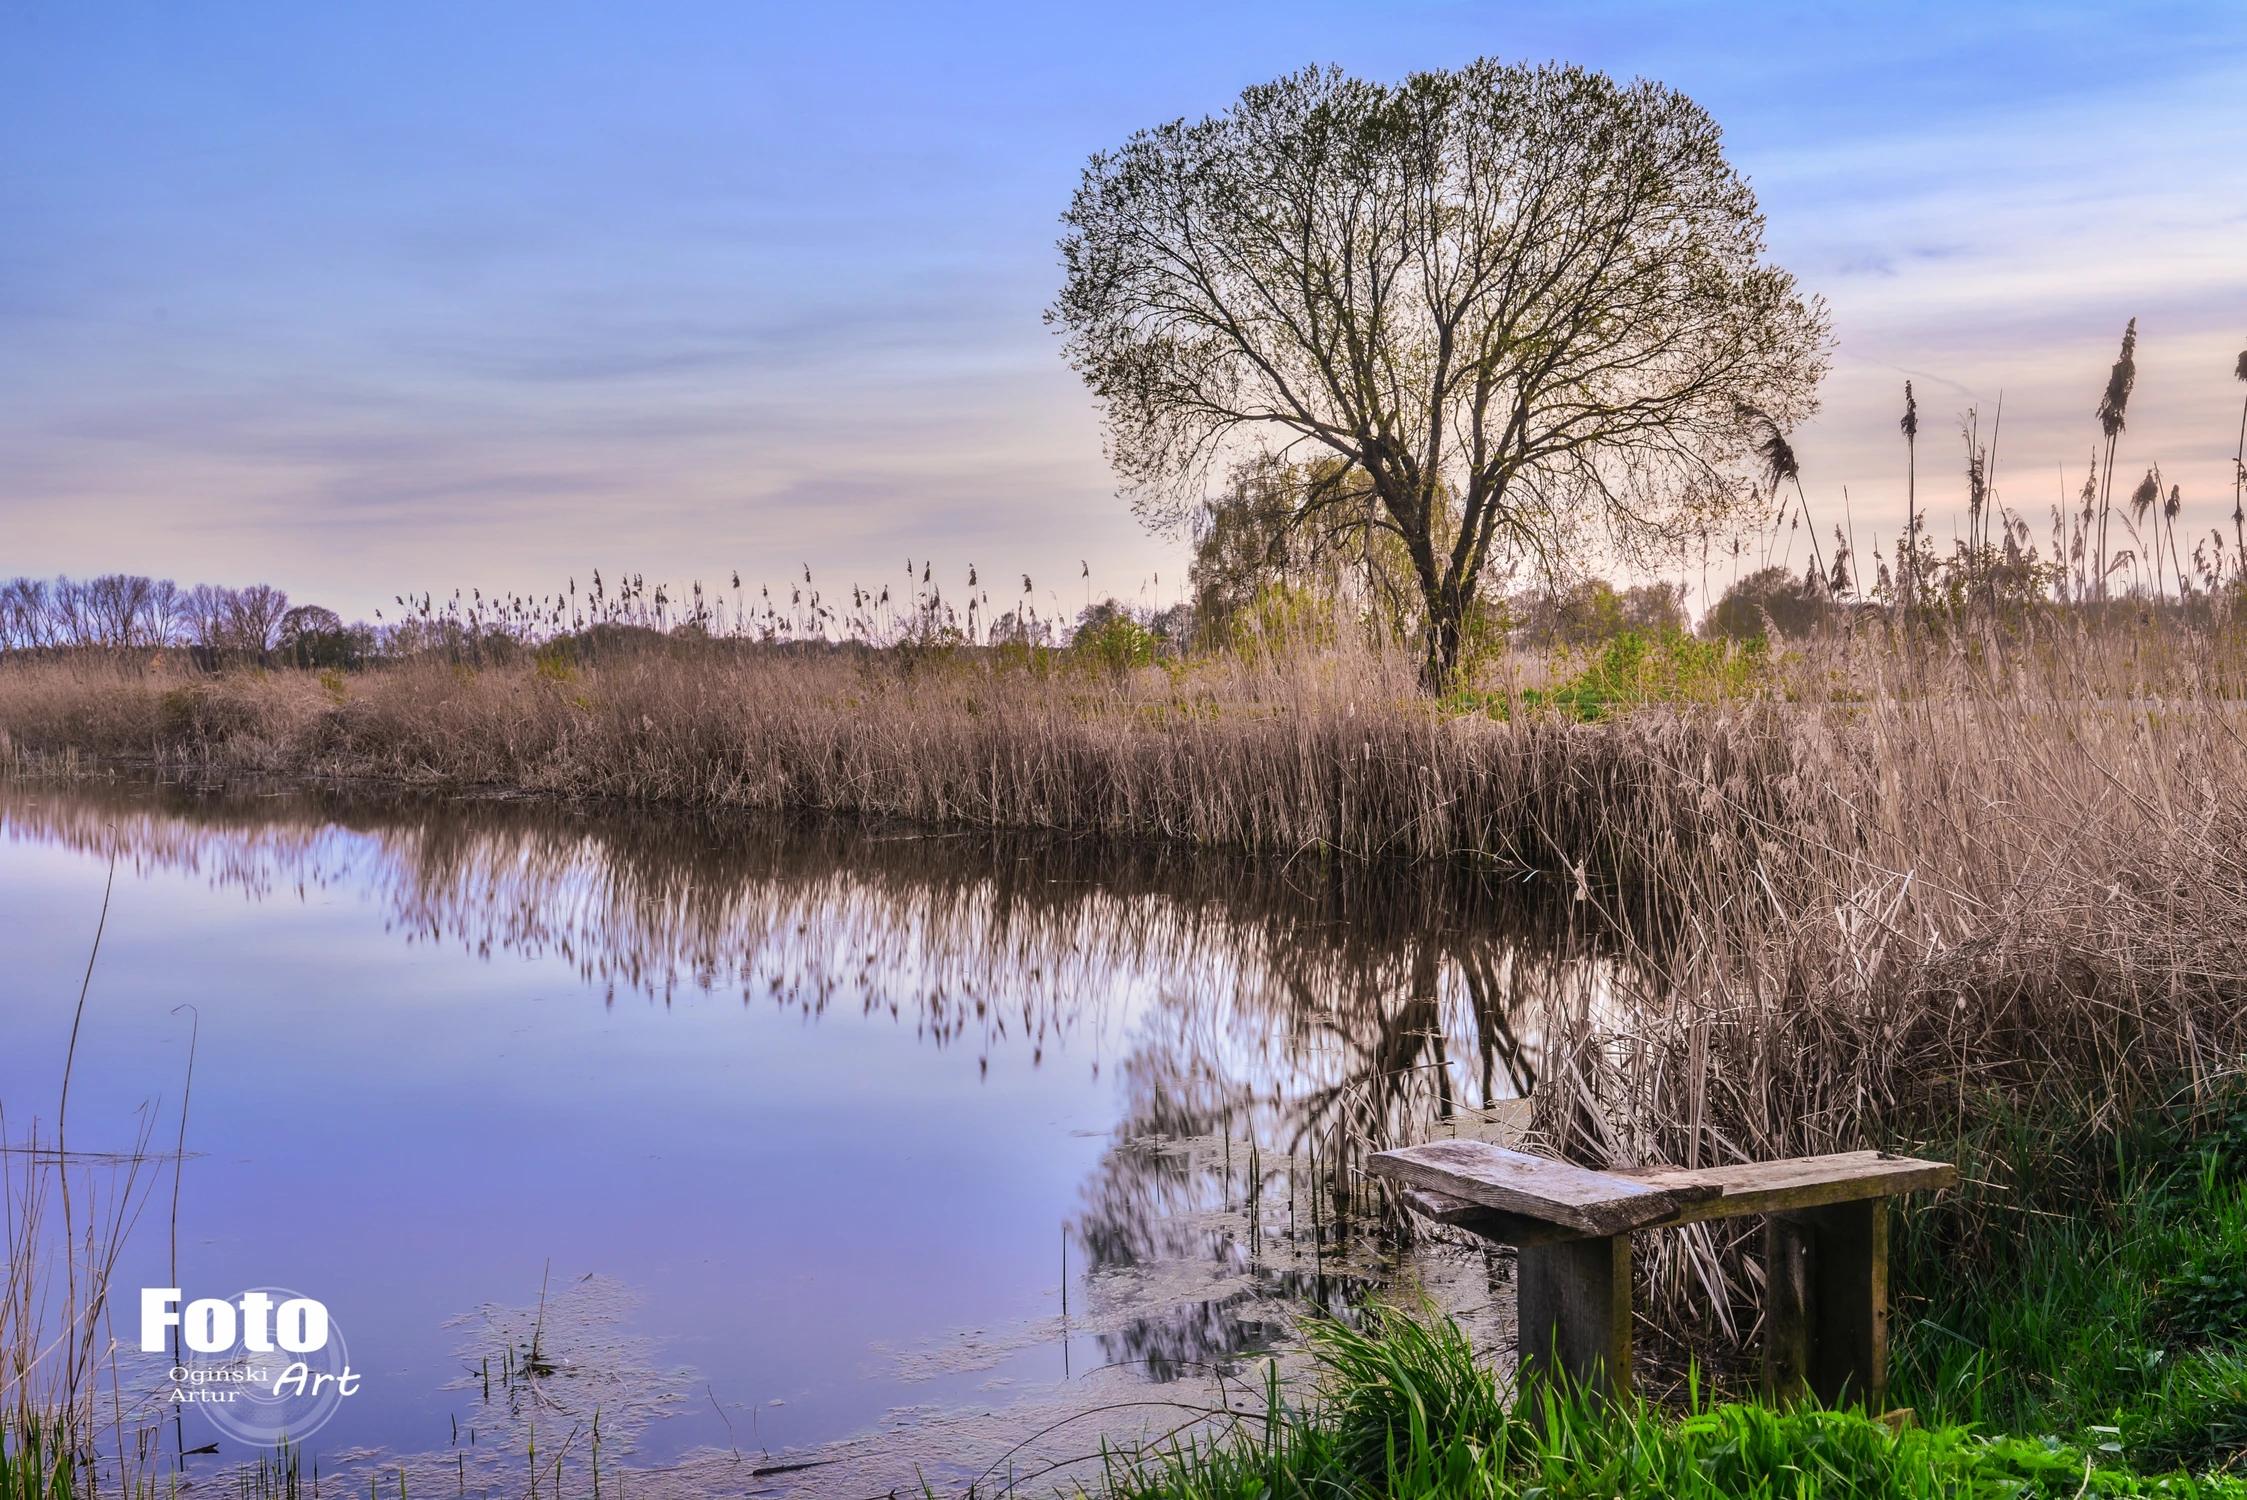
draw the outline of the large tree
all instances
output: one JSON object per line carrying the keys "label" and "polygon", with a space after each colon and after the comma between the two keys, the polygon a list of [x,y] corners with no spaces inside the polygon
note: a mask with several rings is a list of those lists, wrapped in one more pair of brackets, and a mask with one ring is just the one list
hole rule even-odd
{"label": "large tree", "polygon": [[1048,318],[1067,331],[1067,356],[1103,403],[1110,457],[1145,521],[1175,527],[1196,513],[1213,469],[1259,451],[1326,455],[1345,482],[1306,488],[1299,519],[1372,488],[1379,523],[1402,540],[1420,588],[1427,684],[1441,689],[1457,671],[1462,624],[1492,563],[1530,558],[1552,566],[1594,541],[1631,556],[1673,547],[1754,496],[1734,470],[1759,419],[1787,428],[1812,411],[1827,348],[1824,308],[1764,257],[1763,222],[1751,190],[1723,158],[1718,127],[1689,99],[1656,83],[1624,85],[1575,67],[1480,63],[1387,86],[1315,69],[1247,90],[1227,114],[1151,128],[1090,162],[1064,221],[1065,285]]}

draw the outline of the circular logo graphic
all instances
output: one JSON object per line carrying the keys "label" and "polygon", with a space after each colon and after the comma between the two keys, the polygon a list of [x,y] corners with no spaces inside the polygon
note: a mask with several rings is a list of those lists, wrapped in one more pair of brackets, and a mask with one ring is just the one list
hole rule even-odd
{"label": "circular logo graphic", "polygon": [[357,1389],[361,1377],[350,1369],[344,1337],[320,1302],[285,1288],[259,1286],[226,1301],[197,1301],[186,1308],[183,1320],[186,1348],[171,1371],[168,1401],[199,1410],[222,1434],[260,1448],[300,1442],[325,1424]]}

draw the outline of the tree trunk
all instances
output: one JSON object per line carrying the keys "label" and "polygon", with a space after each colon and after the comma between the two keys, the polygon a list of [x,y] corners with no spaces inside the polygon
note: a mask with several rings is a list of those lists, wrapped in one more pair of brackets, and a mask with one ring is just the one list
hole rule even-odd
{"label": "tree trunk", "polygon": [[1425,630],[1425,655],[1421,673],[1422,688],[1431,696],[1441,696],[1451,690],[1458,672],[1462,638],[1463,604],[1457,597],[1446,592],[1427,599],[1428,618]]}

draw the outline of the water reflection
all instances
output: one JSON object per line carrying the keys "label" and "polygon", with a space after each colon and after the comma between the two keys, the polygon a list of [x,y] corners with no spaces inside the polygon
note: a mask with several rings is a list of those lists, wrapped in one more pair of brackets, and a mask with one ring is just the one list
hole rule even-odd
{"label": "water reflection", "polygon": [[1449,1131],[1491,1134],[1519,1128],[1518,1102],[1536,1085],[1546,1017],[1598,1004],[1624,977],[1617,958],[1579,928],[1570,905],[1475,870],[1255,861],[1061,835],[916,830],[813,820],[720,821],[676,813],[302,789],[0,783],[0,827],[11,840],[77,849],[145,875],[187,873],[258,902],[336,892],[374,903],[399,940],[488,958],[499,953],[562,958],[609,1005],[667,1005],[689,990],[818,1019],[845,1012],[906,1028],[936,1056],[974,1060],[978,1077],[1002,1051],[1040,1067],[1064,1047],[1117,1099],[1112,1125],[1067,1227],[1070,1311],[980,1341],[987,1363],[1031,1342],[1057,1342],[1065,1359],[1133,1366],[1159,1380],[1271,1346],[1305,1306],[1341,1311],[1401,1275],[1423,1275],[1358,1166],[1367,1152]]}

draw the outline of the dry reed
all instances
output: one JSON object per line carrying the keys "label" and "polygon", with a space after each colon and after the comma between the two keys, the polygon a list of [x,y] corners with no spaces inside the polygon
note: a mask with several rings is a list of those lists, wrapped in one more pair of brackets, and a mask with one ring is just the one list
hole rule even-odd
{"label": "dry reed", "polygon": [[[654,652],[592,666],[402,666],[345,678],[288,672],[202,677],[160,664],[53,660],[0,671],[0,760],[24,773],[71,754],[146,761],[194,779],[267,772],[710,807],[794,808],[1000,826],[1045,827],[1365,860],[1467,857],[1556,875],[1642,952],[1629,993],[1582,993],[1569,1012],[1546,1016],[1536,1126],[1553,1147],[1588,1162],[1706,1162],[1910,1141],[1955,1143],[1994,1100],[2113,1118],[2178,1083],[2201,1088],[2235,1068],[2247,1043],[2247,690],[2234,625],[2193,631],[2136,616],[2095,629],[2057,614],[2014,636],[1960,634],[1936,644],[1879,633],[1823,641],[1776,663],[1752,688],[1708,701],[1645,705],[1591,724],[1556,714],[1453,713],[1418,696],[1409,658],[1340,646],[1099,674],[998,654]],[[1656,1282],[1675,1298],[1739,1269],[1714,1239],[1686,1233],[1654,1254]]]}

